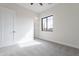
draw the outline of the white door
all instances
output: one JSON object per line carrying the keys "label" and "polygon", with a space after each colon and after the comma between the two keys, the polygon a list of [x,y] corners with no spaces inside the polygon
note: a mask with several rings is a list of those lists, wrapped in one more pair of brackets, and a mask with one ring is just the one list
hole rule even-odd
{"label": "white door", "polygon": [[15,16],[15,12],[6,8],[2,8],[1,6],[0,11],[0,24],[1,22],[0,26],[1,30],[0,31],[0,36],[1,34],[0,39],[1,37],[0,42],[0,47],[10,45],[13,43],[14,43],[14,22]]}

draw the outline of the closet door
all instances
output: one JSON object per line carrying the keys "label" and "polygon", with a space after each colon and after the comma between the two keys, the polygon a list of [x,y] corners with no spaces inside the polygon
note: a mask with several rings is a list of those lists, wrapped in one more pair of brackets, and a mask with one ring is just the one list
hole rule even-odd
{"label": "closet door", "polygon": [[[2,15],[1,15],[2,13],[0,12],[0,42],[2,42],[2,17],[1,17]],[[1,46],[1,43],[0,43]],[[1,11],[1,10],[0,10]]]}
{"label": "closet door", "polygon": [[0,42],[2,46],[6,46],[11,44],[14,43],[14,25],[15,13],[13,11],[6,8],[0,8],[1,12],[0,10],[1,14],[0,13],[1,18],[1,29],[2,27],[1,32],[2,32],[1,35],[1,42]]}

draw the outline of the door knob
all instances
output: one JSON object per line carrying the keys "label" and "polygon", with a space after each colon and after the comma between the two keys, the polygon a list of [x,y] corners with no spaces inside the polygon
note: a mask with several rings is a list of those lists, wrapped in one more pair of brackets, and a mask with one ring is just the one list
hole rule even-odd
{"label": "door knob", "polygon": [[13,31],[13,33],[16,33],[16,31]]}

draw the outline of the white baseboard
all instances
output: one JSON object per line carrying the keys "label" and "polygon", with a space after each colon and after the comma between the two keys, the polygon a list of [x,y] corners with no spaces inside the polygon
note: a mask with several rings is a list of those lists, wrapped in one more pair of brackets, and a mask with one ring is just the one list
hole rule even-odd
{"label": "white baseboard", "polygon": [[77,49],[79,49],[79,48],[72,45],[71,45],[64,43],[59,42],[55,41],[52,41],[40,38],[35,38],[37,39],[44,40],[42,41],[47,41],[53,43],[54,43],[65,46]]}

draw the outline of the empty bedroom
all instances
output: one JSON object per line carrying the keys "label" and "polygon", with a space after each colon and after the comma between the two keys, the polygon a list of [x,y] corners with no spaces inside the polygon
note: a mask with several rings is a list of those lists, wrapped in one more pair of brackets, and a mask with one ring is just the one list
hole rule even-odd
{"label": "empty bedroom", "polygon": [[79,3],[0,3],[0,56],[79,56]]}

